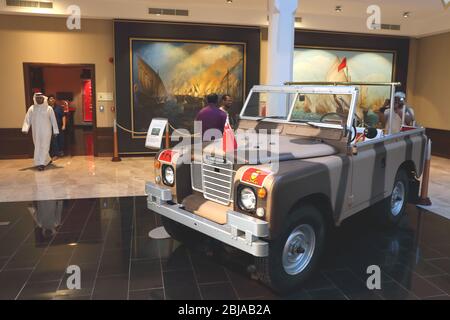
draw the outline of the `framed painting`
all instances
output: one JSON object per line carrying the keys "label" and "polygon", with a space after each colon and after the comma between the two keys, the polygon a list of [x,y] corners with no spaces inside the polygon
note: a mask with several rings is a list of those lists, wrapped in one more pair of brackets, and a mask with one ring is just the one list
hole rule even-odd
{"label": "framed painting", "polygon": [[[330,82],[393,82],[395,78],[396,70],[395,71],[396,51],[375,51],[359,50],[353,49],[349,50],[333,48],[313,47],[308,47],[300,46],[295,48],[294,53],[294,64],[293,80],[297,82],[323,81]],[[383,105],[386,99],[390,99],[390,87],[382,86],[361,86],[358,107],[359,111],[367,110],[378,111]]]}
{"label": "framed painting", "polygon": [[233,106],[230,113],[238,112],[244,101],[246,77],[246,43],[234,42],[224,42],[135,38],[130,38],[130,55],[131,125],[134,132],[131,138],[145,138],[145,134],[139,132],[146,132],[152,119],[156,117],[167,118],[173,127],[187,129],[193,133],[193,122],[198,112],[205,104],[204,97],[212,92],[219,95],[230,94],[233,98]]}

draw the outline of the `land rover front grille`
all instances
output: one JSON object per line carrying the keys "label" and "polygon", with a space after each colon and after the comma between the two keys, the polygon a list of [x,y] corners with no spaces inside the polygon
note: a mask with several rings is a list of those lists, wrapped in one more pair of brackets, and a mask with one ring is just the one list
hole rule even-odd
{"label": "land rover front grille", "polygon": [[205,160],[201,163],[202,181],[202,189],[205,198],[222,204],[227,205],[233,200],[233,187],[234,173],[232,163],[213,160]]}

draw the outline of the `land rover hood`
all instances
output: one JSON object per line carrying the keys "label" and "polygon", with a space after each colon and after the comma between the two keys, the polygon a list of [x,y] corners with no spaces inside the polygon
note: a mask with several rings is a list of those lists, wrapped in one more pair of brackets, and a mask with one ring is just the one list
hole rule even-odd
{"label": "land rover hood", "polygon": [[[285,161],[321,157],[338,154],[338,150],[334,147],[319,140],[302,138],[297,136],[291,136],[281,135],[279,138],[278,148],[276,143],[268,146],[259,146],[249,141],[243,144],[242,142],[238,143],[238,148],[235,154],[235,159],[241,163],[248,163],[250,158],[252,164],[256,160],[257,164],[278,161]],[[222,141],[217,141],[206,146],[204,150],[207,154],[214,154],[217,156],[223,156]]]}

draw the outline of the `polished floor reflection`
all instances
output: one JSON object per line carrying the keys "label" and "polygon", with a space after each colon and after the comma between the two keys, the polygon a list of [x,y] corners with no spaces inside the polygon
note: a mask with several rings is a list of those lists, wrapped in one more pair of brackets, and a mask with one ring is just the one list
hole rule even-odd
{"label": "polished floor reflection", "polygon": [[[270,290],[251,278],[248,272],[252,257],[206,239],[196,247],[190,248],[170,239],[156,240],[148,238],[148,232],[160,224],[158,216],[146,209],[146,197],[83,199],[76,200],[0,203],[0,299],[248,299],[450,299],[450,220],[412,206],[408,207],[408,213],[399,229],[389,231],[377,225],[369,215],[364,214],[354,217],[337,230],[320,268],[314,277],[294,294],[282,297],[274,295]],[[381,290],[369,291],[366,286],[367,266],[380,265],[382,272]],[[81,267],[81,290],[69,290],[67,286],[69,275],[65,270],[70,264]]]}

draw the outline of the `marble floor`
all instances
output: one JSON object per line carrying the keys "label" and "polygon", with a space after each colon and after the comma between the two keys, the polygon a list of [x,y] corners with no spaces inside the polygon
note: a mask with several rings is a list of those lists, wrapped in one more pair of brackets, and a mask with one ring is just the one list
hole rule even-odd
{"label": "marble floor", "polygon": [[[131,196],[145,195],[145,180],[153,180],[153,161],[151,157],[122,158],[122,162],[114,163],[108,157],[76,156],[74,157],[65,157],[55,161],[46,171],[40,172],[32,168],[32,159],[10,160],[0,160],[0,202],[43,200],[74,199]],[[426,209],[450,219],[450,159],[433,157],[432,161],[430,185],[430,197],[433,203],[432,207],[423,207]]]}
{"label": "marble floor", "polygon": [[[377,223],[369,213],[351,217],[332,233],[321,264],[310,280],[292,294],[279,296],[251,277],[249,266],[254,263],[251,256],[216,242],[210,238],[199,239],[194,245],[186,246],[172,239],[152,239],[148,237],[149,230],[161,225],[159,216],[146,208],[146,197],[133,197],[0,203],[0,221],[10,221],[10,225],[0,226],[0,300],[25,299],[58,299],[93,300],[102,299],[159,300],[166,299],[189,300],[198,299],[211,300],[256,300],[260,299],[341,300],[371,299],[378,300],[450,300],[450,220],[410,205],[398,228],[388,229]],[[366,285],[369,265],[378,265],[381,270],[381,289],[369,290]],[[81,288],[69,289],[67,266],[79,266],[81,273]]]}
{"label": "marble floor", "polygon": [[153,159],[148,157],[122,158],[122,162],[112,162],[110,157],[75,156],[71,157],[67,156],[55,161],[42,172],[36,170],[33,166],[32,159],[6,160],[0,160],[0,202],[71,199],[113,197],[145,195],[145,182],[153,177]]}
{"label": "marble floor", "polygon": [[432,206],[424,206],[423,208],[443,216],[450,219],[450,159],[443,158],[439,157],[433,157],[431,161],[430,176],[429,194],[432,202]]}

